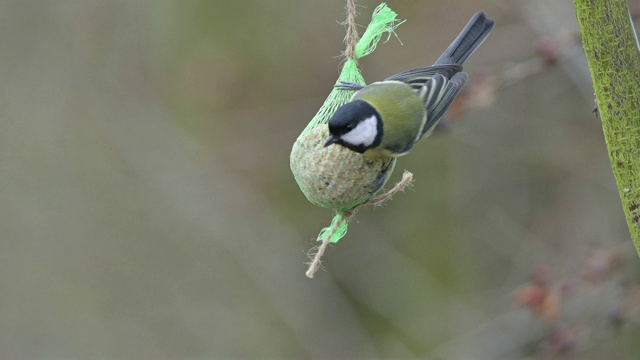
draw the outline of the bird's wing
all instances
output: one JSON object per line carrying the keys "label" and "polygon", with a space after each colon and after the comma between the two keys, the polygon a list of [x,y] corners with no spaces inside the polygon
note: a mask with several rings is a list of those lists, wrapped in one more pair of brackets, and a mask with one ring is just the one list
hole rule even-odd
{"label": "bird's wing", "polygon": [[422,130],[421,138],[430,133],[435,127],[444,113],[455,99],[462,89],[467,79],[467,73],[459,72],[454,75],[449,81],[443,75],[434,75],[419,91],[420,96],[423,96],[423,100],[427,111],[427,119]]}
{"label": "bird's wing", "polygon": [[447,79],[451,79],[454,75],[462,70],[462,66],[454,64],[447,64],[443,65],[436,65],[428,67],[409,70],[392,76],[385,79],[385,81],[399,81],[407,83],[417,90],[421,89],[434,75],[439,74],[443,75]]}

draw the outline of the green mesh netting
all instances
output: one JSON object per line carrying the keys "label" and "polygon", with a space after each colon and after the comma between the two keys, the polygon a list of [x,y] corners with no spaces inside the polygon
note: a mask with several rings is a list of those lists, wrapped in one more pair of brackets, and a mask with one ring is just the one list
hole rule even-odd
{"label": "green mesh netting", "polygon": [[636,248],[640,254],[640,86],[640,58],[636,36],[625,0],[574,0],[578,20],[582,35],[584,49],[589,65],[606,142],[613,171],[615,176],[627,221]]}
{"label": "green mesh netting", "polygon": [[[385,184],[394,168],[395,160],[367,160],[361,155],[340,146],[322,147],[329,133],[327,124],[330,118],[339,107],[349,101],[354,92],[333,89],[317,113],[294,143],[290,157],[290,166],[298,185],[309,201],[318,206],[334,209],[337,213],[330,226],[322,230],[318,237],[318,241],[338,242],[347,232],[347,221],[353,209],[369,200]],[[358,59],[372,53],[382,36],[386,34],[390,36],[401,22],[396,19],[397,14],[382,2],[373,12],[372,19],[365,32],[355,46],[353,53],[355,57],[346,59],[338,80],[362,84],[365,83],[356,63]]]}

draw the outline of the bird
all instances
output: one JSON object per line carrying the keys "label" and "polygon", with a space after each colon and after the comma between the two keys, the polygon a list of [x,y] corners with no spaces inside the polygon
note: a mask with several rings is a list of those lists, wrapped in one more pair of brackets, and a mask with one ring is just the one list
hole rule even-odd
{"label": "bird", "polygon": [[494,27],[494,21],[488,18],[484,12],[477,12],[469,21],[461,32],[432,66],[405,71],[369,85],[340,81],[334,86],[340,90],[356,91],[348,102],[337,109],[328,122],[329,135],[324,143],[324,147],[334,144],[343,146],[370,159],[388,159],[407,154],[419,140],[430,135],[447,109],[460,92],[467,80],[468,74],[462,71],[464,62],[486,39]]}

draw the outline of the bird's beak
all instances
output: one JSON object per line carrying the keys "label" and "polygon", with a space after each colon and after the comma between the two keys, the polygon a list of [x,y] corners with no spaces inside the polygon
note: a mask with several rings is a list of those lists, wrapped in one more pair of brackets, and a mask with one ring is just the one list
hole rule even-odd
{"label": "bird's beak", "polygon": [[324,147],[326,147],[336,142],[338,139],[332,135],[329,135],[329,136],[326,141],[324,145]]}

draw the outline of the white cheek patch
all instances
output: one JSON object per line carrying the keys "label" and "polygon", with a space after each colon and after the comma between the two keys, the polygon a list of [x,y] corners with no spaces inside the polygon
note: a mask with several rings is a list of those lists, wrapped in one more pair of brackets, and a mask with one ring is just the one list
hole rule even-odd
{"label": "white cheek patch", "polygon": [[374,115],[360,122],[356,127],[347,133],[341,136],[342,140],[350,144],[357,145],[370,146],[375,140],[377,133],[377,119],[375,115]]}

